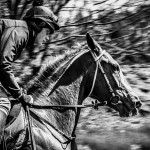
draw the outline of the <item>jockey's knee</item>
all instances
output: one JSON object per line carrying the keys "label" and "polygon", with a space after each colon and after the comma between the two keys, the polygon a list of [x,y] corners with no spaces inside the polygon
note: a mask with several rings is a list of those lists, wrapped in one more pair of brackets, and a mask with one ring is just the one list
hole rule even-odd
{"label": "jockey's knee", "polygon": [[11,108],[11,104],[9,99],[7,95],[7,94],[2,86],[0,86],[0,138],[2,136],[4,131],[7,117],[9,114]]}
{"label": "jockey's knee", "polygon": [[9,113],[9,112],[11,108],[11,104],[8,96],[5,89],[4,88],[0,83],[0,111],[1,111],[6,114],[7,117]]}
{"label": "jockey's knee", "polygon": [[7,117],[9,113],[11,108],[11,104],[9,99],[8,98],[4,98],[0,97],[0,112],[3,112]]}
{"label": "jockey's knee", "polygon": [[10,111],[11,106],[10,102],[8,98],[0,97],[0,142],[1,144],[1,140],[3,133],[4,135],[4,131],[6,123],[7,117]]}
{"label": "jockey's knee", "polygon": [[0,85],[0,143],[1,145],[1,141],[3,136],[6,123],[6,120],[11,108],[11,104],[7,94],[3,87]]}

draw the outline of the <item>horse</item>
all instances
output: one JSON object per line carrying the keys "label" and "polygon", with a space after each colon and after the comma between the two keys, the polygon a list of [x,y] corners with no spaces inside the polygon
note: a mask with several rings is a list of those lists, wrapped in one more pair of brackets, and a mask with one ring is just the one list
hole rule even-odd
{"label": "horse", "polygon": [[[18,113],[13,120],[6,125],[3,146],[1,149],[14,150],[29,150],[33,149],[40,150],[77,150],[77,146],[75,137],[75,133],[77,126],[81,109],[86,105],[83,105],[84,100],[89,97],[97,100],[93,105],[96,108],[104,105],[115,109],[119,113],[120,117],[128,117],[137,114],[140,107],[141,103],[137,95],[135,94],[125,78],[118,63],[112,57],[108,52],[104,51],[96,41],[92,37],[88,32],[86,35],[87,44],[73,48],[65,52],[60,57],[56,57],[47,64],[34,79],[29,82],[27,86],[27,93],[32,95],[34,99],[34,104],[28,106],[29,110],[28,117],[27,116],[26,109],[20,105]],[[29,125],[31,125],[29,130]]]}

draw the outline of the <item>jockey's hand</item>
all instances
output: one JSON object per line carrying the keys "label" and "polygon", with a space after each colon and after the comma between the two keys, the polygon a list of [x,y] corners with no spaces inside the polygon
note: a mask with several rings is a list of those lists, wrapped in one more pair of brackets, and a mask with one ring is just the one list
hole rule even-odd
{"label": "jockey's hand", "polygon": [[23,94],[22,95],[19,99],[19,101],[23,104],[33,104],[33,97],[31,95]]}

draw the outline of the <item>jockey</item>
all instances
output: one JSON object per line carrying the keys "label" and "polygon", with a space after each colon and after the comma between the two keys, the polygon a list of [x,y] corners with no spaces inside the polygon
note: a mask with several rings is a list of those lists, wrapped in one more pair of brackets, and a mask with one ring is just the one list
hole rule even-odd
{"label": "jockey", "polygon": [[10,98],[9,95],[21,102],[23,105],[27,103],[33,103],[33,99],[31,95],[29,95],[25,94],[18,84],[13,73],[12,64],[15,60],[17,60],[21,53],[24,48],[32,46],[33,44],[40,45],[44,44],[48,39],[49,41],[49,35],[54,33],[54,31],[59,30],[59,26],[57,22],[57,18],[49,8],[44,6],[34,6],[30,9],[29,9],[23,19],[24,20],[22,20],[0,19],[0,41],[1,39],[0,46],[0,142],[2,136],[6,121],[8,115],[11,108]]}

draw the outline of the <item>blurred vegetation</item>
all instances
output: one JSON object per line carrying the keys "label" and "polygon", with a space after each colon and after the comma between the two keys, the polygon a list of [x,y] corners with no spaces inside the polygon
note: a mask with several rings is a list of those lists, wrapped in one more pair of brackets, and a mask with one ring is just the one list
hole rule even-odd
{"label": "blurred vegetation", "polygon": [[[94,38],[100,43],[103,49],[105,49],[112,54],[115,59],[121,64],[139,63],[148,62],[150,61],[150,32],[150,19],[149,15],[150,11],[150,0],[124,0],[126,1],[118,0],[55,0],[45,0],[44,3],[47,7],[50,7],[55,14],[59,17],[59,22],[61,27],[60,31],[51,36],[50,42],[41,49],[35,48],[35,53],[24,53],[19,61],[15,63],[16,72],[16,76],[22,77],[24,81],[27,81],[39,71],[42,65],[49,56],[49,60],[52,55],[56,55],[61,54],[63,50],[70,49],[72,45],[83,42],[82,43],[86,41],[85,36],[87,32],[91,33]],[[0,0],[0,17],[2,18],[21,19],[25,13],[32,5],[33,0]],[[28,69],[26,75],[23,75],[23,72]]]}

